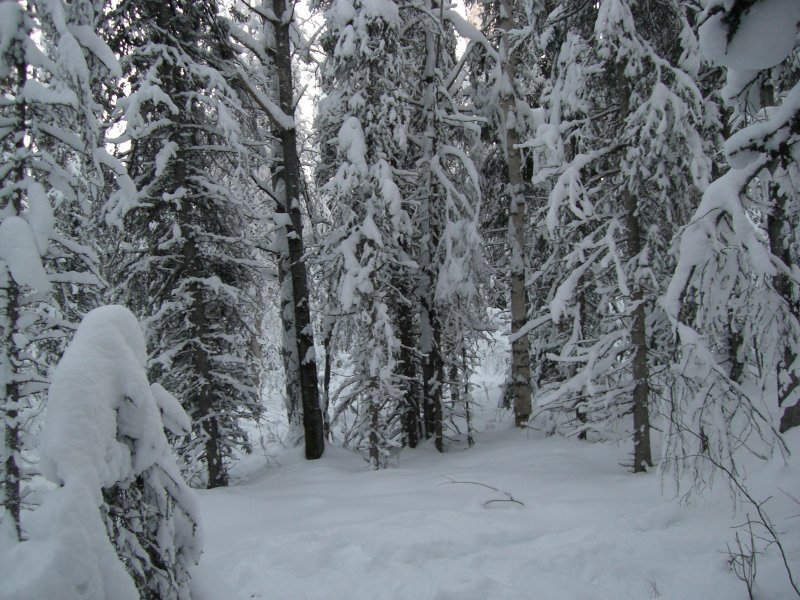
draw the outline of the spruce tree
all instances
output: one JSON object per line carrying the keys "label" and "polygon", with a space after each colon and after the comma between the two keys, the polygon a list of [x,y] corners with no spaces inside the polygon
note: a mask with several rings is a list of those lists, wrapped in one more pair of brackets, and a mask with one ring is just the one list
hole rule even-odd
{"label": "spruce tree", "polygon": [[[422,426],[425,437],[434,437],[437,449],[443,450],[446,423],[458,414],[466,417],[465,390],[471,373],[463,359],[486,327],[486,305],[481,299],[488,273],[483,254],[483,240],[479,231],[483,197],[479,173],[470,152],[476,144],[480,118],[470,112],[469,99],[462,90],[465,60],[456,61],[456,28],[481,38],[478,31],[442,2],[409,2],[402,5],[401,14],[405,29],[414,35],[404,36],[400,57],[410,112],[410,123],[407,135],[410,145],[400,189],[411,202],[414,231],[405,249],[417,265],[410,273],[417,284],[412,290],[403,286],[408,277],[401,273],[397,286],[411,303],[398,309],[399,318],[408,321],[398,325],[405,347],[418,347],[419,361],[410,352],[402,358],[406,380],[406,435],[410,440],[417,419],[418,388],[421,392]],[[419,330],[412,329],[415,320]]]}
{"label": "spruce tree", "polygon": [[223,77],[231,52],[214,2],[166,4],[159,2],[121,2],[114,10],[114,28],[111,34],[117,51],[125,55],[123,63],[130,93],[116,104],[126,129],[117,141],[131,143],[125,164],[139,191],[132,195],[116,195],[105,209],[108,222],[119,227],[125,237],[114,275],[115,296],[132,307],[145,322],[151,346],[151,377],[177,396],[193,420],[193,434],[180,442],[180,454],[191,478],[200,477],[209,488],[228,484],[228,462],[236,450],[250,451],[250,444],[241,419],[257,419],[261,411],[253,342],[259,307],[256,303],[261,282],[259,266],[248,232],[249,210],[246,161],[248,156],[246,122],[238,91]]}
{"label": "spruce tree", "polygon": [[47,367],[57,359],[79,318],[96,304],[101,283],[97,256],[86,233],[92,229],[93,212],[107,167],[118,167],[102,146],[102,86],[112,86],[120,68],[116,59],[94,31],[104,5],[88,0],[66,4],[58,0],[43,0],[24,3],[0,2],[0,79],[4,96],[0,103],[0,151],[4,161],[0,173],[0,329],[2,336],[0,355],[4,441],[2,454],[3,503],[20,537],[21,480],[28,472],[25,429],[47,388]]}
{"label": "spruce tree", "polygon": [[[670,420],[670,450],[677,473],[689,472],[698,486],[709,477],[709,465],[722,466],[733,477],[740,476],[737,447],[766,458],[780,441],[777,433],[797,424],[797,339],[799,326],[796,241],[798,163],[792,149],[797,147],[798,63],[796,53],[795,13],[781,16],[770,39],[754,34],[761,19],[775,19],[773,11],[762,2],[713,3],[699,32],[704,59],[724,72],[713,80],[727,139],[720,149],[726,160],[717,166],[714,179],[676,244],[677,265],[662,302],[675,323],[676,336],[682,345],[680,366],[687,391],[674,404]],[[775,418],[773,389],[777,391],[777,404],[786,408],[782,417]]]}
{"label": "spruce tree", "polygon": [[564,3],[547,18],[553,25],[548,35],[562,40],[553,68],[552,84],[544,98],[546,125],[540,126],[531,146],[540,150],[534,180],[550,187],[545,224],[558,252],[561,274],[555,274],[548,303],[538,309],[566,327],[554,359],[567,365],[565,380],[555,379],[542,394],[541,403],[576,410],[575,396],[581,396],[579,416],[612,433],[624,415],[632,414],[633,471],[644,471],[653,464],[650,442],[651,414],[658,398],[666,396],[670,378],[664,377],[674,347],[668,320],[657,301],[673,265],[668,246],[677,228],[686,222],[711,174],[701,135],[705,120],[703,100],[688,70],[695,47],[683,8],[675,2],[635,4],[619,0],[607,0],[596,6]]}
{"label": "spruce tree", "polygon": [[402,98],[398,52],[401,21],[397,6],[393,3],[335,0],[326,13],[330,50],[323,70],[323,90],[327,95],[321,102],[318,124],[323,154],[332,157],[332,176],[324,189],[332,208],[333,225],[325,243],[324,260],[335,279],[336,297],[341,314],[346,315],[353,332],[350,352],[354,373],[344,401],[356,409],[358,416],[351,433],[368,451],[371,466],[376,469],[384,465],[394,443],[390,423],[398,419],[402,393],[399,357],[401,346],[398,336],[394,281],[411,264],[406,249],[412,229],[407,202],[398,183],[398,173],[407,151],[408,110]]}
{"label": "spruce tree", "polygon": [[[174,397],[158,384],[149,385],[146,374],[147,351],[138,321],[122,306],[102,306],[86,315],[54,372],[43,429],[43,469],[47,477],[59,486],[44,498],[41,518],[47,519],[56,552],[47,557],[49,570],[66,575],[61,592],[64,597],[189,599],[189,569],[197,563],[202,548],[198,530],[198,513],[194,498],[181,476],[165,434],[165,426],[175,435],[188,435],[190,422]],[[42,597],[35,580],[27,597]]]}

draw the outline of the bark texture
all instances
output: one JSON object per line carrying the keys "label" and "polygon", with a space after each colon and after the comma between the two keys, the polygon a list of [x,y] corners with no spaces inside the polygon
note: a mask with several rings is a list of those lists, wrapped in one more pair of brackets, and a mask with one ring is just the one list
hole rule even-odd
{"label": "bark texture", "polygon": [[[652,466],[649,411],[650,379],[648,360],[648,343],[646,329],[646,306],[644,292],[635,266],[630,264],[637,261],[643,249],[641,226],[638,214],[638,200],[628,189],[623,189],[622,197],[627,238],[627,256],[632,277],[630,302],[633,307],[630,316],[630,341],[632,354],[633,404],[634,447],[633,466],[634,472],[643,472]],[[624,74],[624,65],[620,63],[617,67],[617,85],[620,104],[619,120],[623,123],[630,110],[630,89]]]}
{"label": "bark texture", "polygon": [[[519,133],[514,125],[518,121],[513,117],[515,110],[515,98],[511,90],[501,96],[501,109],[505,125],[505,145],[509,191],[509,216],[508,233],[510,249],[510,291],[512,348],[511,367],[511,380],[513,404],[516,425],[524,428],[532,412],[532,397],[529,341],[527,335],[517,335],[527,322],[528,312],[528,301],[525,283],[525,233],[526,209],[523,195],[524,184],[521,155],[518,149]],[[512,2],[504,0],[501,5],[501,53],[504,78],[510,83],[515,82],[516,66],[510,52],[510,32],[514,27]]]}
{"label": "bark texture", "polygon": [[[299,363],[298,370],[305,442],[305,454],[307,459],[316,459],[322,456],[324,449],[324,424],[320,407],[316,358],[310,314],[308,280],[304,254],[302,215],[300,208],[300,191],[301,171],[297,145],[296,128],[281,127],[280,134],[283,156],[283,172],[286,206],[278,208],[278,212],[284,212],[289,215],[290,224],[286,226],[286,235],[288,244],[289,274],[291,281],[295,331]],[[294,115],[294,91],[291,60],[291,13],[293,6],[284,0],[273,0],[273,10],[278,19],[274,24],[275,32],[275,59],[279,90],[279,106],[286,115]]]}

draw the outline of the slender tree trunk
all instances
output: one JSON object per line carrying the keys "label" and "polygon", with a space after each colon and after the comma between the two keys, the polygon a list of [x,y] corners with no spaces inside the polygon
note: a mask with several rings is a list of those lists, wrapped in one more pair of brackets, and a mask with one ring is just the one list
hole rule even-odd
{"label": "slender tree trunk", "polygon": [[[370,467],[374,470],[381,468],[381,458],[378,432],[380,425],[380,408],[376,398],[372,397],[369,400],[368,412],[370,421],[370,430],[368,438],[369,444]],[[376,387],[371,389],[377,389],[377,383],[373,382]]]}
{"label": "slender tree trunk", "polygon": [[468,368],[466,348],[462,346],[461,358],[462,370],[465,375],[464,392],[464,399],[465,415],[467,434],[467,441],[470,448],[474,446],[473,429],[471,413],[471,406],[472,396],[470,380],[466,374],[468,373]]}
{"label": "slender tree trunk", "polygon": [[[286,397],[284,403],[286,411],[291,441],[293,445],[299,444],[303,439],[302,428],[302,408],[299,384],[300,380],[299,370],[299,361],[296,330],[294,322],[294,306],[288,253],[281,253],[278,258],[278,278],[280,289],[280,312],[283,335],[281,353],[284,367],[285,379],[285,391]],[[283,243],[288,245],[288,240],[284,239]],[[278,232],[283,237],[284,232]]]}
{"label": "slender tree trunk", "polygon": [[[211,388],[211,362],[202,342],[209,337],[209,325],[201,284],[193,283],[188,287],[192,300],[188,317],[193,329],[193,337],[198,340],[191,348],[194,372],[200,385],[188,400],[196,411],[204,436],[205,457],[208,473],[207,488],[227,486],[228,482],[220,440],[220,430],[217,416],[214,410],[214,400]],[[199,263],[198,253],[191,222],[191,205],[184,201],[181,211],[182,236],[185,241],[182,250],[183,262],[189,276],[198,279],[203,277],[202,267]],[[186,169],[183,161],[177,161],[175,169],[175,178],[178,185],[183,185],[186,178]]]}
{"label": "slender tree trunk", "polygon": [[[204,447],[208,473],[208,480],[207,485],[209,489],[228,485],[228,478],[226,473],[220,440],[220,431],[218,419],[213,404],[213,397],[210,384],[211,374],[211,367],[209,358],[206,352],[200,348],[198,344],[194,351],[194,366],[195,374],[201,382],[196,398],[197,413],[205,436]],[[193,300],[189,318],[199,337],[207,337],[209,326],[202,297],[202,292],[197,284],[193,284],[190,289]],[[193,252],[194,241],[189,241],[185,247],[191,247]]]}
{"label": "slender tree trunk", "polygon": [[[515,112],[514,92],[509,90],[502,95],[500,103],[505,127],[505,146],[509,192],[509,217],[511,333],[515,338],[512,343],[511,380],[514,413],[516,426],[525,427],[532,411],[532,397],[529,341],[527,335],[515,336],[526,325],[528,313],[528,301],[525,283],[525,239],[526,207],[522,193],[524,185],[520,151],[516,147],[519,142],[519,132],[507,119]],[[504,79],[514,84],[516,67],[510,53],[509,33],[514,27],[511,0],[502,0],[501,5],[501,56]]]}
{"label": "slender tree trunk", "polygon": [[449,345],[446,351],[447,355],[451,357],[448,370],[448,382],[450,393],[450,402],[453,407],[459,406],[462,403],[463,399],[461,391],[462,385],[461,381],[459,379],[459,368],[452,352],[457,350]]}
{"label": "slender tree trunk", "polygon": [[427,438],[434,437],[437,450],[443,451],[442,412],[442,391],[443,367],[440,352],[440,334],[438,328],[438,320],[433,306],[423,300],[423,308],[421,316],[421,342],[420,347],[423,354],[422,374],[423,378],[423,413],[425,434]]}
{"label": "slender tree trunk", "polygon": [[[579,339],[584,340],[584,332],[587,328],[587,305],[585,296],[585,292],[580,292],[577,297],[577,301],[580,321],[580,328]],[[588,421],[588,416],[586,410],[587,400],[579,398],[574,405],[576,418],[581,425],[585,425]],[[578,435],[578,439],[583,440],[587,440],[587,430],[583,429]]]}
{"label": "slender tree trunk", "polygon": [[[422,369],[423,383],[422,387],[424,427],[426,437],[434,437],[437,450],[443,452],[442,403],[444,368],[441,353],[441,324],[436,306],[435,293],[438,273],[434,262],[441,234],[434,204],[441,200],[441,191],[428,168],[427,196],[423,199],[420,214],[423,245],[422,258],[422,276],[420,327],[420,347],[423,357]],[[436,118],[438,94],[437,87],[437,66],[440,41],[438,34],[426,31],[426,61],[423,75],[425,88],[423,109],[426,121],[426,144],[423,161],[427,167],[427,162],[435,159],[438,144]],[[435,2],[427,2],[428,11],[442,7]]]}
{"label": "slender tree trunk", "polygon": [[[305,439],[305,454],[307,459],[316,459],[322,456],[324,449],[324,425],[319,403],[318,378],[312,325],[310,317],[309,294],[304,252],[302,216],[300,208],[300,182],[302,175],[298,153],[296,127],[282,127],[280,133],[283,155],[283,175],[286,205],[283,210],[289,215],[290,224],[286,226],[286,231],[298,356],[299,360],[299,379]],[[291,60],[290,17],[293,7],[284,0],[273,0],[273,10],[279,21],[273,22],[275,33],[275,61],[278,78],[279,106],[286,115],[294,115],[294,91]]]}
{"label": "slender tree trunk", "polygon": [[[3,465],[3,495],[2,500],[14,524],[14,530],[18,540],[22,540],[21,517],[21,472],[19,463],[22,446],[20,435],[19,410],[22,400],[19,377],[20,368],[24,362],[15,338],[19,330],[19,317],[20,301],[22,292],[14,281],[8,268],[0,276],[0,284],[4,285],[5,298],[0,298],[6,302],[0,309],[4,309],[7,329],[3,333],[3,343],[8,364],[3,366],[5,383],[3,406],[4,451],[7,455]],[[27,110],[26,102],[18,100],[15,113],[16,126],[15,143],[17,163],[13,171],[12,180],[14,185],[21,186],[25,177],[25,161],[21,159],[26,154]],[[23,89],[27,76],[27,68],[21,48],[17,47],[16,81],[8,81],[18,94]],[[19,187],[5,202],[4,209],[11,208],[11,214],[20,215],[22,211],[22,192]]]}
{"label": "slender tree trunk", "polygon": [[[323,421],[324,437],[330,441],[332,441],[331,425],[328,411],[330,404],[330,393],[332,372],[333,354],[333,340],[334,326],[333,322],[326,322],[323,326],[323,336],[322,345],[325,356],[325,360],[323,374],[323,379],[321,409],[323,417]],[[332,317],[326,317],[329,321]]]}
{"label": "slender tree trunk", "polygon": [[[630,338],[633,354],[632,360],[633,396],[634,455],[633,466],[634,472],[642,472],[652,467],[649,410],[650,375],[648,361],[648,344],[646,330],[646,307],[643,288],[638,280],[637,269],[633,269],[632,276],[630,302],[634,307],[631,313]],[[627,252],[629,260],[637,261],[643,249],[641,229],[638,213],[638,200],[625,188],[622,195],[627,235]],[[617,67],[616,77],[620,102],[620,121],[623,122],[629,112],[630,92],[624,73],[624,66],[621,62]]]}
{"label": "slender tree trunk", "polygon": [[[648,350],[645,319],[646,315],[643,293],[640,285],[635,281],[630,301],[635,305],[631,315],[631,344],[633,348],[632,373],[634,382],[633,399],[634,453],[634,472],[641,472],[652,466],[650,435],[649,402],[649,382],[650,376],[647,356]],[[639,222],[635,215],[635,207],[628,204],[627,227],[631,254],[638,255],[637,246],[640,246]],[[626,204],[630,202],[635,205],[635,201],[630,194],[626,194]]]}
{"label": "slender tree trunk", "polygon": [[[418,377],[417,368],[418,364],[415,358],[416,339],[414,333],[413,315],[409,306],[401,306],[399,311],[398,322],[399,339],[401,346],[399,359],[401,364],[400,369],[400,374],[403,379],[404,393],[404,400],[402,408],[402,424],[404,435],[404,443],[411,448],[415,448],[419,444],[420,425],[419,416],[418,387],[417,383]],[[406,297],[411,297],[409,292],[404,285],[401,289]],[[403,286],[402,281],[397,284]]]}
{"label": "slender tree trunk", "polygon": [[728,352],[729,374],[730,379],[736,383],[741,384],[745,366],[744,362],[740,357],[740,353],[743,343],[743,338],[740,327],[736,325],[735,317],[732,313],[729,317],[727,337]]}
{"label": "slender tree trunk", "polygon": [[7,352],[6,358],[10,363],[4,392],[4,412],[3,419],[5,450],[7,454],[3,467],[3,504],[14,522],[14,529],[18,540],[22,540],[21,523],[21,505],[19,456],[21,448],[20,439],[20,431],[18,419],[19,413],[18,408],[21,400],[19,384],[13,377],[21,363],[14,341],[14,336],[17,330],[19,289],[12,279],[7,268],[4,273],[0,274],[0,277],[5,277],[5,314],[8,326],[3,342]]}

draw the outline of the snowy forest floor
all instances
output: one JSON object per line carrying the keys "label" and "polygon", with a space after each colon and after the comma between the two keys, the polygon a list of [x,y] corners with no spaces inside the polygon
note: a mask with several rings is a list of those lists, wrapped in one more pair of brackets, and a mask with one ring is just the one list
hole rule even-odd
{"label": "snowy forest floor", "polygon": [[[205,530],[205,553],[193,575],[194,600],[247,599],[412,599],[416,600],[527,599],[747,599],[747,589],[730,570],[726,547],[734,544],[735,526],[746,521],[746,505],[734,515],[725,483],[720,479],[713,491],[687,505],[679,502],[662,485],[660,474],[631,475],[621,464],[629,460],[627,445],[588,443],[513,429],[511,416],[499,419],[493,410],[485,410],[474,449],[437,454],[431,445],[403,452],[394,467],[373,473],[358,454],[330,446],[320,461],[304,462],[300,448],[276,453],[270,466],[264,467],[264,457],[251,456],[250,471],[234,487],[198,492]],[[779,459],[759,468],[749,487],[759,497],[775,496],[767,505],[789,551],[796,577],[800,571],[800,507],[777,488],[798,495],[800,479],[795,457],[800,451],[800,432],[794,431],[786,438],[795,451],[789,466]],[[757,598],[774,600],[794,597],[774,544],[758,556]],[[521,504],[508,501],[506,492]]]}

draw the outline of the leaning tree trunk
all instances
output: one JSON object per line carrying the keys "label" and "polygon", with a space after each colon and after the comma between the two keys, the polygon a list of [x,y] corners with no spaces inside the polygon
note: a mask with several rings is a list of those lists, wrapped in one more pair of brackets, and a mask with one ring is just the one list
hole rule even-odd
{"label": "leaning tree trunk", "polygon": [[[512,352],[511,361],[511,381],[515,424],[520,427],[525,426],[532,412],[532,399],[529,336],[519,334],[527,322],[528,302],[525,284],[525,234],[526,208],[522,193],[524,186],[521,156],[517,146],[519,142],[519,133],[514,125],[519,120],[507,121],[509,115],[513,115],[515,110],[515,99],[513,90],[507,90],[501,97],[500,103],[505,129],[505,148],[509,189],[509,223],[508,227],[510,251],[510,288]],[[514,83],[516,67],[510,53],[510,32],[514,27],[511,0],[503,0],[501,8],[501,57],[504,80]]]}
{"label": "leaning tree trunk", "polygon": [[[295,333],[299,363],[299,383],[302,406],[305,441],[305,454],[307,459],[318,459],[324,451],[324,424],[319,402],[318,379],[313,333],[310,317],[309,294],[306,265],[304,259],[303,227],[300,206],[300,183],[302,175],[298,153],[296,127],[280,126],[280,134],[283,156],[284,207],[278,206],[278,212],[286,212],[290,222],[285,226],[286,232],[293,305]],[[291,21],[288,17],[292,9],[285,0],[273,0],[273,11],[277,18],[273,23],[275,34],[275,59],[279,92],[279,107],[285,115],[294,115],[294,91],[291,58]]]}

